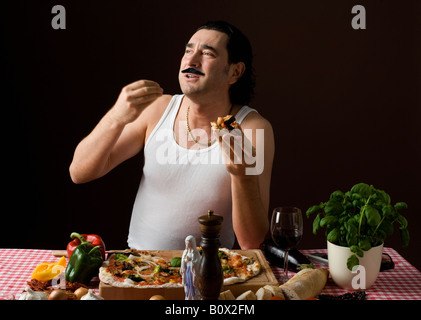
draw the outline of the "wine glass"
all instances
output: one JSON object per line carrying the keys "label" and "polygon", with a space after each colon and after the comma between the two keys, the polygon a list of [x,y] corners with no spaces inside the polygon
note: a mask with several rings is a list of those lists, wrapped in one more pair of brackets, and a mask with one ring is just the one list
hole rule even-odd
{"label": "wine glass", "polygon": [[278,247],[285,250],[284,259],[284,276],[280,279],[284,283],[288,281],[288,251],[297,245],[302,238],[303,228],[302,212],[299,208],[293,207],[278,207],[273,210],[271,221],[271,228],[270,230],[273,241]]}

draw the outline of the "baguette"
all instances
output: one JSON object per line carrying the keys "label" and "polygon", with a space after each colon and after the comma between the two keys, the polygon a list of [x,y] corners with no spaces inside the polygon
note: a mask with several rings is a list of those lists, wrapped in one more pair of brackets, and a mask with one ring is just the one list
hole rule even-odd
{"label": "baguette", "polygon": [[313,269],[308,268],[302,270],[297,273],[290,279],[284,284],[280,286],[281,289],[284,295],[287,300],[303,300],[315,297],[320,294],[326,283],[329,274],[328,270],[323,268]]}

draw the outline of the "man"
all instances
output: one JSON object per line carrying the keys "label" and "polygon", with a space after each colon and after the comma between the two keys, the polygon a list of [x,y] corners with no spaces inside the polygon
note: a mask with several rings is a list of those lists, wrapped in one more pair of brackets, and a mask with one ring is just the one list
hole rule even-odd
{"label": "man", "polygon": [[[222,247],[232,248],[235,238],[242,249],[258,248],[268,231],[268,219],[270,182],[274,152],[274,141],[272,128],[269,122],[252,109],[243,105],[249,102],[253,93],[252,50],[247,38],[236,28],[225,22],[219,21],[208,23],[200,27],[187,43],[180,65],[179,82],[183,95],[163,95],[163,89],[155,81],[141,80],[130,84],[123,88],[115,104],[101,120],[91,133],[77,145],[70,169],[71,178],[76,183],[88,182],[104,175],[121,163],[144,150],[143,174],[133,209],[128,239],[129,247],[139,249],[183,249],[186,236],[192,234],[200,244],[198,217],[210,210],[224,217],[220,239]],[[216,137],[211,132],[210,122],[229,114],[234,115],[244,136],[244,142],[240,146],[240,155],[227,134]],[[248,155],[252,157],[255,152],[255,163],[236,161],[234,156]],[[258,161],[262,162],[254,174],[248,174],[247,169],[257,165]],[[246,148],[247,142],[251,142],[254,148]]]}

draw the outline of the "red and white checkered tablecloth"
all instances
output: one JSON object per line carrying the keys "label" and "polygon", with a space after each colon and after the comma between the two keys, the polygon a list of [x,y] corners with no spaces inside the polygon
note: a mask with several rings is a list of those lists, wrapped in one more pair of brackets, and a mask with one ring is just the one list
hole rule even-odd
{"label": "red and white checkered tablecloth", "polygon": [[[366,300],[421,300],[421,272],[404,259],[398,252],[391,248],[386,247],[382,251],[390,255],[395,264],[394,269],[387,270],[380,272],[375,282],[370,288],[366,290],[367,295]],[[344,294],[352,291],[348,291],[337,286],[329,276],[329,278],[326,285],[321,294],[338,295]],[[283,269],[275,266],[271,266],[273,272],[278,281],[283,274]],[[327,249],[309,249],[299,251],[305,255],[317,252],[322,252],[327,253]],[[311,261],[316,268],[328,268],[327,266],[317,262]],[[289,277],[292,277],[295,273],[289,271]]]}
{"label": "red and white checkered tablecloth", "polygon": [[[18,299],[20,295],[25,289],[33,271],[37,265],[43,262],[57,262],[60,257],[57,257],[53,255],[54,250],[28,249],[0,249],[0,299],[4,299],[9,300],[14,298]],[[89,287],[98,293],[99,278],[93,278]]]}
{"label": "red and white checkered tablecloth", "polygon": [[[373,300],[421,300],[421,272],[409,263],[392,248],[384,248],[383,252],[388,254],[392,257],[396,268],[380,272],[378,277],[374,285],[366,291],[367,295],[366,299]],[[5,299],[18,298],[25,288],[27,282],[36,266],[42,262],[56,262],[59,258],[52,255],[54,250],[26,249],[0,249],[0,299]],[[323,294],[338,295],[346,293],[347,291],[336,286],[330,277],[322,293]],[[283,271],[280,267],[271,266],[274,275],[279,279]],[[308,250],[299,250],[305,255],[316,252],[326,252],[326,249],[312,249]],[[98,279],[93,279],[90,286],[98,293]],[[328,266],[313,262],[316,268]],[[295,273],[290,272],[290,277]]]}

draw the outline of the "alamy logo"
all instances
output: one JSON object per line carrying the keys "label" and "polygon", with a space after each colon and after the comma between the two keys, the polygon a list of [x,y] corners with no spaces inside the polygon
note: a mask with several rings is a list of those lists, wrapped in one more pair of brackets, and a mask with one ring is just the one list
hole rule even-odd
{"label": "alamy logo", "polygon": [[361,265],[357,265],[353,267],[352,272],[353,274],[357,274],[352,278],[352,280],[351,284],[353,289],[356,290],[360,289],[365,290],[366,288],[366,271],[364,266]]}
{"label": "alamy logo", "polygon": [[[159,129],[153,138],[160,143],[156,151],[156,161],[160,164],[164,165],[173,164],[210,165],[226,164],[245,165],[245,175],[258,175],[263,172],[264,164],[264,129],[244,129],[243,132],[239,129],[235,129],[230,132],[224,130],[220,132],[214,132],[213,139],[219,144],[218,139],[222,138],[222,144],[206,152],[202,152],[200,148],[194,146],[190,149],[183,152],[183,156],[179,156],[183,149],[176,145],[173,140],[174,132],[170,129]],[[187,145],[187,141],[193,141],[190,136],[186,135],[182,131],[186,124],[181,121],[179,126],[180,130],[179,139],[184,139],[184,141],[179,141],[179,145]],[[209,141],[206,131],[201,129],[193,129],[192,134],[196,137],[201,139],[198,141]],[[252,144],[252,140],[253,131],[255,131],[255,145]],[[219,153],[218,149],[222,150]]]}

